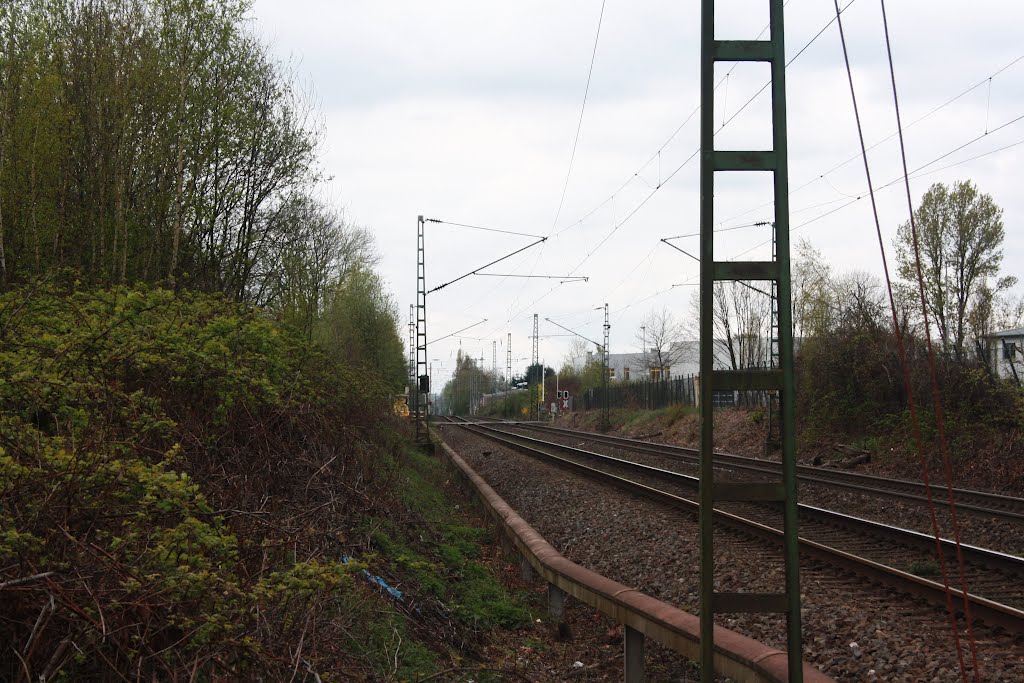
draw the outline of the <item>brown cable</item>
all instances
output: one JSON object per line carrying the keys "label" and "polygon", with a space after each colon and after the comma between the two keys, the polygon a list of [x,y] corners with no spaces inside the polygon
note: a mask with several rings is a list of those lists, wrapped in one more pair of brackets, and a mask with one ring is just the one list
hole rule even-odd
{"label": "brown cable", "polygon": [[977,648],[973,628],[960,535],[960,529],[956,511],[952,481],[952,475],[948,452],[948,444],[945,433],[942,406],[940,398],[934,351],[931,340],[920,255],[917,229],[914,214],[906,162],[905,146],[901,126],[900,113],[886,13],[884,0],[880,0],[894,103],[898,129],[906,195],[910,212],[910,222],[914,249],[917,280],[923,313],[935,412],[945,475],[951,523],[953,529],[966,624],[975,681],[980,683],[980,672],[977,654]]}
{"label": "brown cable", "polygon": [[948,576],[948,570],[940,539],[940,535],[924,451],[923,440],[921,436],[918,415],[902,331],[899,324],[885,249],[866,150],[845,39],[845,34],[839,10],[838,0],[834,0],[838,25],[862,154],[876,230],[878,238],[886,284],[904,383],[906,387],[912,427],[917,453],[922,472],[922,478],[926,493],[930,519],[938,557],[946,600],[948,617],[955,645],[962,679],[966,680],[966,664],[964,660],[955,611]]}

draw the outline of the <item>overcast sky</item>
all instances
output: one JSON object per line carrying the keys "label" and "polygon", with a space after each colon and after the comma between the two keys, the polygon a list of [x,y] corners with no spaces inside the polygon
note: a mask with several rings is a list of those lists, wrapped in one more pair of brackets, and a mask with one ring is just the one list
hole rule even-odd
{"label": "overcast sky", "polygon": [[[498,369],[504,372],[506,333],[511,333],[515,373],[528,364],[533,313],[539,314],[541,335],[562,334],[547,317],[599,341],[605,301],[611,308],[611,352],[638,351],[637,331],[646,314],[666,307],[679,319],[689,317],[699,264],[659,242],[660,238],[698,232],[699,114],[688,119],[699,104],[699,1],[607,1],[575,159],[560,209],[601,7],[600,0],[552,2],[370,2],[347,0],[255,0],[256,24],[282,59],[292,60],[318,101],[326,128],[322,154],[330,198],[345,210],[348,219],[373,230],[382,256],[381,268],[405,321],[415,296],[416,216],[548,236],[548,241],[487,270],[499,274],[587,276],[588,282],[472,276],[427,297],[431,341],[487,318],[463,335],[429,345],[437,384],[449,374],[459,347],[491,366],[492,341],[498,341]],[[971,179],[1003,208],[1006,231],[1004,273],[1024,278],[1023,118],[1024,56],[1024,3],[1008,0],[904,0],[888,2],[889,25],[910,169],[914,205],[932,183]],[[787,69],[792,237],[810,240],[836,271],[882,271],[861,159],[858,142],[838,31],[834,22]],[[876,188],[900,177],[898,146],[878,0],[854,0],[843,18],[867,145],[887,140],[868,153]],[[767,64],[719,65],[715,115],[718,149],[770,148],[770,99],[767,91],[730,119],[768,80]],[[427,289],[447,282],[530,243],[529,238],[427,224]],[[716,224],[725,228],[772,220],[771,174],[716,174]],[[789,0],[786,9],[786,51],[790,60],[835,16],[831,0]],[[717,38],[756,38],[767,23],[767,9],[752,12],[749,0],[718,0]],[[770,259],[769,227],[725,231],[716,238],[716,258]],[[887,247],[908,213],[901,182],[878,192],[881,223]],[[562,336],[541,338],[541,357],[559,368],[570,340]],[[699,240],[690,236],[675,243],[695,254]]]}

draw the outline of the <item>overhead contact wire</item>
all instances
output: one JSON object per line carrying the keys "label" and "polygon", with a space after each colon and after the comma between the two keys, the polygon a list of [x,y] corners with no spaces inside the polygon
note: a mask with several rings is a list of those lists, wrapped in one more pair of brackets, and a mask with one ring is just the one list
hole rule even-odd
{"label": "overhead contact wire", "polygon": [[[908,124],[903,130],[908,130],[915,125],[928,118],[978,88],[1024,59],[1024,55],[1021,55],[977,83],[969,87],[953,97],[938,105],[923,115]],[[798,187],[790,191],[790,196],[796,193],[860,157],[858,153],[835,165],[812,179],[805,182]],[[770,205],[770,202],[756,207],[727,219],[724,222],[736,219]],[[897,131],[876,142],[866,149],[870,151],[898,135]],[[989,131],[986,124],[986,135],[1014,122],[1015,120]],[[937,159],[930,163],[934,163],[941,159]],[[974,140],[980,139],[983,135]],[[954,149],[950,154],[955,153]]]}
{"label": "overhead contact wire", "polygon": [[[699,104],[660,148],[628,179],[610,196],[577,221],[556,232],[551,236],[556,237],[581,223],[609,202],[632,181],[635,176],[654,160],[700,109]],[[580,267],[620,228],[684,167],[698,155],[701,150],[697,149],[653,190],[619,223],[613,227],[612,231],[592,250],[584,258],[570,273],[574,273]],[[810,47],[836,20],[832,18],[786,63],[787,68]],[[562,285],[556,285],[524,307],[510,314],[507,323],[517,317],[529,307],[538,304]],[[743,112],[769,84],[766,84],[740,107],[723,125],[716,134]],[[840,11],[845,12],[857,0],[851,0]],[[716,90],[724,81],[724,76],[715,87]]]}
{"label": "overhead contact wire", "polygon": [[606,0],[602,0],[601,8],[587,77],[584,95],[575,135],[569,164],[556,215],[548,234],[554,230],[561,213],[570,180],[586,107],[592,75],[601,29]]}

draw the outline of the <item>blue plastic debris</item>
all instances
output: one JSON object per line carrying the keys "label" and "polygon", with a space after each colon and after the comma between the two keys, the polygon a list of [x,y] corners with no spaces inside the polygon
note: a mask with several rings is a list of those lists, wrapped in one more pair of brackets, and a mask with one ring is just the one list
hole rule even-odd
{"label": "blue plastic debris", "polygon": [[[374,575],[363,569],[361,573],[369,582],[376,584],[382,588],[397,601],[404,602],[404,596],[402,592],[392,587],[379,575]],[[352,558],[343,555],[342,560],[343,564],[349,564]]]}

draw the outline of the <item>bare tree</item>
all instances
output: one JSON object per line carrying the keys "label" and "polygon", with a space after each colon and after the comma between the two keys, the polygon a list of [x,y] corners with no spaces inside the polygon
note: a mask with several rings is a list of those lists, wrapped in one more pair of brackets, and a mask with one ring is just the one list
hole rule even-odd
{"label": "bare tree", "polygon": [[[716,283],[714,287],[712,314],[716,364],[733,370],[766,365],[767,359],[770,318],[770,298],[766,290],[762,290],[760,283],[736,281]],[[700,311],[699,296],[695,293],[691,299],[692,319],[698,321]]]}
{"label": "bare tree", "polygon": [[886,293],[881,279],[876,275],[863,271],[852,271],[839,278],[831,288],[834,295],[833,316],[837,324],[846,328],[878,331],[886,325],[887,318],[891,315]]}
{"label": "bare tree", "polygon": [[672,366],[689,359],[690,349],[681,343],[684,335],[684,326],[674,318],[668,309],[663,307],[660,312],[653,310],[643,319],[640,330],[636,332],[635,338],[644,353],[644,370],[652,376],[667,377]]}
{"label": "bare tree", "polygon": [[588,347],[588,343],[584,340],[579,338],[573,338],[570,342],[569,347],[564,358],[561,372],[581,372],[586,363]]}

